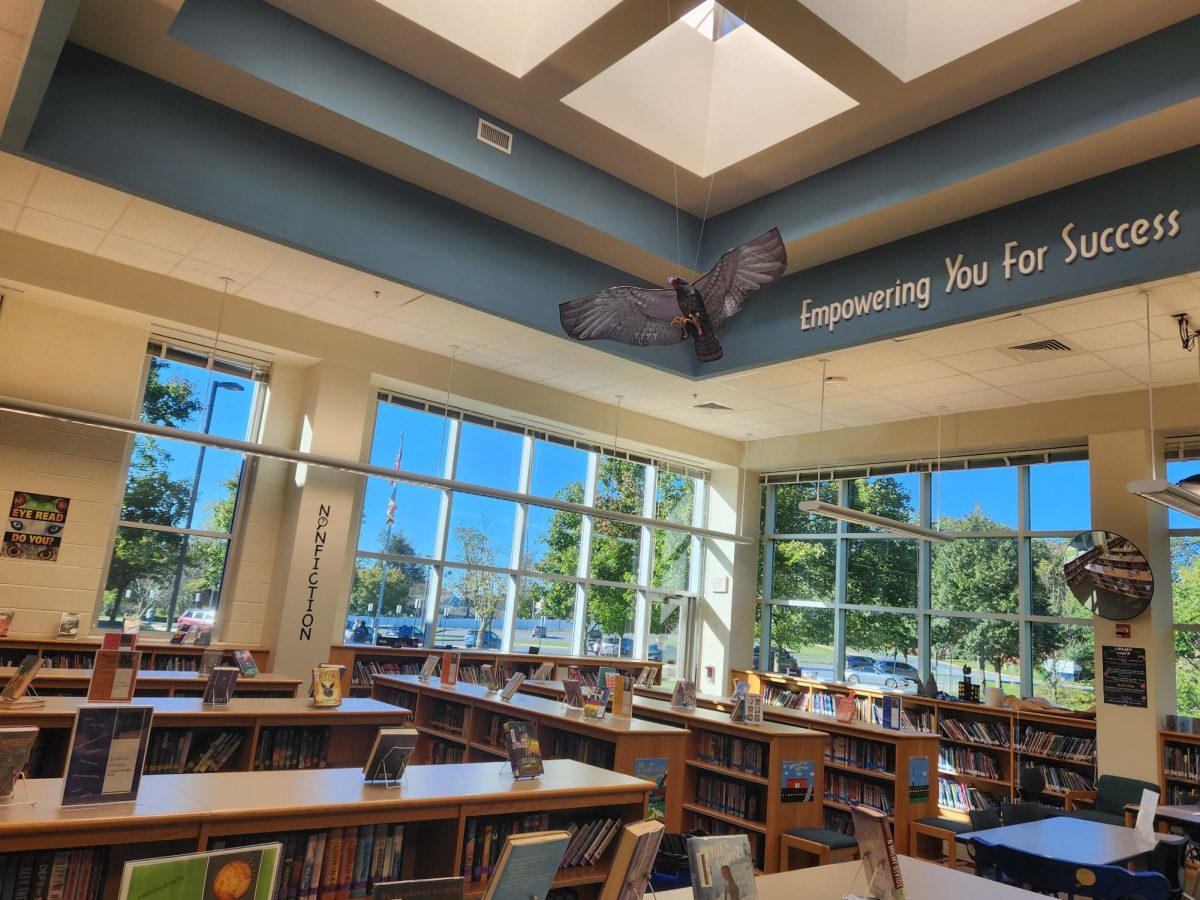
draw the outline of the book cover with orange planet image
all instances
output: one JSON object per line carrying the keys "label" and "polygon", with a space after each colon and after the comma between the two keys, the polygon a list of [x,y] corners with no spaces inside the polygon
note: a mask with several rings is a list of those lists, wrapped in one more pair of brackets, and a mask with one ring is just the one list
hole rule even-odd
{"label": "book cover with orange planet image", "polygon": [[223,850],[150,859],[128,861],[124,867],[118,896],[120,900],[166,900],[170,898],[187,898],[197,900],[270,900],[276,878],[282,844],[276,842]]}

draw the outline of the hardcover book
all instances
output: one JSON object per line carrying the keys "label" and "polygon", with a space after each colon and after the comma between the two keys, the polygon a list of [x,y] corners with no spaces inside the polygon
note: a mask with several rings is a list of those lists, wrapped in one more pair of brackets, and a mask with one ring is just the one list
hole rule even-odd
{"label": "hardcover book", "polygon": [[673,690],[671,702],[672,708],[681,710],[690,711],[696,709],[696,696],[695,681],[678,680]]}
{"label": "hardcover book", "polygon": [[761,725],[763,722],[763,695],[760,693],[749,693],[744,696],[745,714],[744,723],[752,725]]}
{"label": "hardcover book", "polygon": [[259,675],[259,669],[252,653],[246,649],[236,649],[232,651],[233,658],[243,677],[251,678]]}
{"label": "hardcover book", "polygon": [[341,705],[342,699],[341,693],[343,672],[344,667],[340,665],[321,664],[313,668],[312,694],[313,698],[313,705],[320,707],[336,707]]}
{"label": "hardcover book", "polygon": [[854,834],[859,844],[864,874],[867,880],[867,894],[878,900],[904,900],[904,888],[894,843],[886,814],[869,807],[858,805],[851,808]]}
{"label": "hardcover book", "polygon": [[38,727],[10,727],[0,728],[0,799],[11,796],[17,779],[27,765],[39,732]]}
{"label": "hardcover book", "polygon": [[395,781],[401,777],[415,749],[419,733],[414,728],[380,728],[377,734],[364,767],[364,780],[370,782],[385,780]]}
{"label": "hardcover book", "polygon": [[0,706],[8,707],[15,706],[43,706],[45,701],[35,698],[29,698],[25,696],[33,680],[43,663],[43,659],[35,655],[28,655],[23,658],[16,671],[0,692]]}
{"label": "hardcover book", "polygon": [[459,877],[424,879],[376,883],[371,893],[372,900],[462,900],[464,893],[464,879]]}
{"label": "hardcover book", "polygon": [[202,700],[202,705],[209,706],[228,706],[240,673],[238,668],[219,666],[214,668],[208,677]]}
{"label": "hardcover book", "polygon": [[552,663],[547,662],[539,665],[530,677],[531,680],[538,681],[542,681],[549,680],[552,675],[554,667]]}
{"label": "hardcover book", "polygon": [[653,671],[653,667],[643,667],[638,674],[636,682],[636,686],[647,687],[652,683]]}
{"label": "hardcover book", "polygon": [[480,671],[481,683],[490,691],[497,691],[499,688],[496,677],[494,667],[490,664],[481,664]]}
{"label": "hardcover book", "polygon": [[856,708],[855,697],[851,694],[840,694],[835,697],[835,717],[837,721],[847,723],[851,722],[855,719]]}
{"label": "hardcover book", "polygon": [[451,686],[455,685],[457,681],[461,657],[461,653],[457,651],[447,651],[443,653],[440,675],[441,684],[445,686]]}
{"label": "hardcover book", "polygon": [[612,708],[614,718],[632,719],[634,690],[632,676],[616,675],[613,679],[613,704]]}
{"label": "hardcover book", "polygon": [[79,633],[81,618],[80,614],[65,612],[61,614],[57,637],[60,639],[76,639]]}
{"label": "hardcover book", "polygon": [[615,689],[615,680],[618,674],[615,668],[607,666],[600,666],[598,669],[598,682],[599,686],[606,688],[611,699]]}
{"label": "hardcover book", "polygon": [[142,621],[140,617],[124,617],[122,631],[125,634],[138,634],[142,627]]}
{"label": "hardcover book", "polygon": [[692,837],[687,842],[687,850],[690,866],[693,894],[696,900],[756,900],[756,890],[751,852],[748,837],[743,834],[730,836]]}
{"label": "hardcover book", "polygon": [[584,703],[583,710],[583,718],[603,719],[606,713],[608,698],[608,690],[602,687],[597,687],[591,691]]}
{"label": "hardcover book", "polygon": [[744,723],[746,720],[746,694],[734,694],[730,715],[730,723]]}
{"label": "hardcover book", "polygon": [[271,900],[279,866],[282,844],[277,842],[230,849],[130,861],[125,863],[119,889],[118,900],[168,900],[172,898],[194,898],[198,900]]}
{"label": "hardcover book", "polygon": [[0,637],[7,637],[13,620],[15,616],[15,611],[11,610],[0,610]]}
{"label": "hardcover book", "polygon": [[525,679],[525,674],[518,672],[510,677],[500,693],[500,698],[506,701],[511,700]]}
{"label": "hardcover book", "polygon": [[882,699],[882,717],[881,726],[887,729],[897,731],[901,731],[901,720],[902,702],[899,696],[884,695]]}
{"label": "hardcover book", "polygon": [[108,650],[100,650],[96,651],[87,697],[90,702],[129,702],[133,697],[142,654],[138,651]]}
{"label": "hardcover book", "polygon": [[426,658],[418,675],[418,679],[424,682],[430,681],[439,662],[437,655],[429,654]]}
{"label": "hardcover book", "polygon": [[101,650],[122,650],[131,651],[136,649],[137,637],[137,633],[124,633],[108,632],[102,636]]}
{"label": "hardcover book", "polygon": [[605,881],[599,895],[599,900],[642,900],[649,884],[652,869],[664,831],[663,823],[655,821],[643,821],[624,826]]}
{"label": "hardcover book", "polygon": [[544,770],[537,730],[535,723],[526,721],[507,721],[503,726],[505,741],[513,778],[534,777],[543,774]]}
{"label": "hardcover book", "polygon": [[568,673],[567,677],[574,680],[580,684],[584,684],[584,681],[579,665],[568,665],[567,669]]}
{"label": "hardcover book", "polygon": [[221,664],[224,655],[221,650],[206,650],[202,653],[199,665],[199,672],[200,676],[207,676],[217,666]]}
{"label": "hardcover book", "polygon": [[211,645],[213,635],[213,631],[212,627],[200,625],[191,630],[193,638],[192,644],[196,646],[207,646]]}
{"label": "hardcover book", "polygon": [[62,807],[71,806],[135,801],[143,770],[153,711],[152,706],[98,705],[84,705],[77,710],[69,745],[66,773],[63,780]]}
{"label": "hardcover book", "polygon": [[564,696],[564,704],[568,707],[574,709],[582,709],[584,705],[584,699],[581,691],[579,682],[575,679],[567,678],[562,681]]}
{"label": "hardcover book", "polygon": [[172,644],[183,644],[188,634],[189,626],[184,625],[178,627],[172,634],[169,642]]}
{"label": "hardcover book", "polygon": [[571,837],[568,831],[548,831],[526,834],[510,835],[504,845],[483,896],[483,900],[544,900],[551,887]]}

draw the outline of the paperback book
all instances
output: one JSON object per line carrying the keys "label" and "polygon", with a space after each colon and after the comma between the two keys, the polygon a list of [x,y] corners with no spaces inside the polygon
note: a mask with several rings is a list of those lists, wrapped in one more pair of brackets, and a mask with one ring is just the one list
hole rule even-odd
{"label": "paperback book", "polygon": [[609,697],[612,698],[615,690],[615,683],[618,673],[615,668],[607,666],[600,666],[598,669],[598,685],[605,688],[608,692]]}
{"label": "paperback book", "polygon": [[609,873],[601,889],[598,900],[642,900],[649,884],[652,869],[664,831],[663,823],[655,821],[643,821],[624,826],[610,866]]}
{"label": "paperback book", "polygon": [[687,840],[687,851],[692,879],[693,894],[696,900],[755,900],[757,895],[749,839],[743,834],[725,836],[693,837]]}
{"label": "paperback book", "polygon": [[541,664],[535,669],[530,678],[535,681],[542,681],[549,680],[552,675],[554,667],[552,663],[547,662]]}
{"label": "paperback book", "polygon": [[584,698],[578,681],[574,679],[568,678],[562,681],[564,696],[564,703],[568,708],[577,709],[582,709],[584,705]]}
{"label": "paperback book", "polygon": [[745,713],[744,722],[751,725],[761,725],[763,722],[763,711],[764,699],[762,693],[749,693],[744,696]]}
{"label": "paperback book", "polygon": [[903,882],[894,843],[886,814],[881,811],[862,805],[855,805],[851,810],[854,834],[858,842],[864,874],[867,880],[866,894],[878,900],[904,900]]}
{"label": "paperback book", "polygon": [[401,778],[415,749],[419,734],[414,728],[380,728],[377,734],[364,767],[364,780],[368,782],[385,781],[396,781]]}
{"label": "paperback book", "polygon": [[16,671],[0,692],[0,707],[33,706],[44,706],[44,700],[25,696],[34,678],[43,664],[43,659],[36,655],[28,655],[23,658]]}
{"label": "paperback book", "polygon": [[852,694],[840,694],[835,697],[836,710],[835,715],[836,720],[840,722],[848,723],[854,720],[856,712],[856,697]]}
{"label": "paperback book", "polygon": [[216,667],[222,663],[224,653],[220,650],[206,650],[202,653],[199,665],[199,675],[202,677],[207,676]]}
{"label": "paperback book", "polygon": [[606,688],[598,687],[591,691],[584,703],[583,710],[583,718],[603,719],[606,713],[608,700],[608,692]]}
{"label": "paperback book", "polygon": [[445,686],[453,686],[457,682],[461,658],[461,653],[457,651],[446,651],[443,655],[441,666],[440,675],[441,684]]}
{"label": "paperback book", "polygon": [[431,679],[438,665],[439,661],[437,655],[431,654],[426,657],[418,676],[419,681],[427,682]]}
{"label": "paperback book", "polygon": [[183,644],[188,634],[189,626],[185,625],[180,625],[171,635],[169,642],[172,644]]}
{"label": "paperback book", "polygon": [[172,898],[194,898],[198,900],[271,900],[280,861],[282,843],[270,843],[231,849],[131,861],[125,863],[118,895],[119,900],[168,900]]}
{"label": "paperback book", "polygon": [[103,635],[102,640],[101,649],[106,650],[122,650],[131,651],[136,649],[138,634],[133,632],[125,633],[109,632]]}
{"label": "paperback book", "polygon": [[153,711],[152,706],[86,705],[78,709],[72,731],[63,786],[62,807],[136,801],[145,760]]}
{"label": "paperback book", "polygon": [[130,702],[133,697],[142,654],[138,651],[110,650],[101,649],[96,652],[87,697],[89,702]]}
{"label": "paperback book", "polygon": [[462,900],[464,893],[464,879],[460,877],[450,877],[387,882],[375,884],[371,893],[372,900]]}
{"label": "paperback book", "polygon": [[480,675],[481,683],[490,691],[494,692],[500,689],[494,667],[490,664],[482,664],[480,668]]}
{"label": "paperback book", "polygon": [[6,798],[12,795],[16,781],[27,765],[39,732],[38,727],[0,727],[0,798]]}
{"label": "paperback book", "polygon": [[631,719],[633,712],[633,702],[634,690],[632,677],[625,675],[616,675],[613,679],[613,702],[612,709],[614,718]]}
{"label": "paperback book", "polygon": [[503,726],[505,742],[513,778],[536,777],[545,772],[535,723],[526,721],[507,721]]}
{"label": "paperback book", "polygon": [[207,646],[211,645],[213,634],[212,626],[198,625],[191,630],[192,638],[192,644],[196,646]]}
{"label": "paperback book", "polygon": [[322,664],[313,668],[312,692],[313,705],[319,707],[337,707],[341,705],[342,699],[342,684],[344,667],[340,665]]}
{"label": "paperback book", "polygon": [[236,649],[232,651],[233,658],[243,677],[251,678],[260,674],[259,669],[252,653],[246,649]]}
{"label": "paperback book", "polygon": [[572,836],[568,831],[550,831],[510,836],[505,843],[493,874],[484,892],[483,900],[545,900]]}
{"label": "paperback book", "polygon": [[142,621],[140,617],[126,617],[123,619],[122,632],[125,634],[130,634],[137,635],[140,631],[142,627]]}
{"label": "paperback book", "polygon": [[0,637],[7,637],[13,620],[15,616],[15,611],[11,610],[0,610]]}
{"label": "paperback book", "polygon": [[647,687],[652,683],[653,669],[652,667],[643,667],[638,674],[636,681],[636,686]]}
{"label": "paperback book", "polygon": [[524,673],[518,672],[512,675],[504,686],[500,693],[501,700],[510,701],[526,678]]}
{"label": "paperback book", "polygon": [[57,637],[60,639],[76,639],[79,633],[81,618],[80,614],[65,612],[61,614]]}
{"label": "paperback book", "polygon": [[202,699],[202,706],[228,706],[240,673],[238,668],[218,666],[209,674]]}
{"label": "paperback book", "polygon": [[672,708],[687,711],[696,710],[696,690],[695,681],[681,680],[676,682],[672,695],[671,704]]}

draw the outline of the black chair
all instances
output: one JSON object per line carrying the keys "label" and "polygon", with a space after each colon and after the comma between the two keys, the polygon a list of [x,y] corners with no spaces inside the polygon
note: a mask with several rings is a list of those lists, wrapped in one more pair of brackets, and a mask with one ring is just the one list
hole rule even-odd
{"label": "black chair", "polygon": [[1000,807],[1000,814],[1002,821],[1005,826],[1015,825],[1030,822],[1039,821],[1046,818],[1046,812],[1040,803],[1023,803],[1013,804],[1003,800]]}
{"label": "black chair", "polygon": [[1045,777],[1040,769],[1034,766],[1026,766],[1020,770],[1017,793],[1019,798],[1022,802],[1040,802],[1046,787]]}
{"label": "black chair", "polygon": [[1185,864],[1191,844],[1189,838],[1183,835],[1169,835],[1160,837],[1151,855],[1149,870],[1163,875],[1168,881],[1172,898],[1182,897],[1184,893],[1185,875]]}
{"label": "black chair", "polygon": [[1024,886],[1041,893],[1064,894],[1068,897],[1087,897],[1096,900],[1170,900],[1170,884],[1167,878],[1158,872],[1132,872],[1119,866],[1091,866],[1030,854],[991,843],[976,836],[968,841],[968,853],[975,862],[979,872],[992,872],[997,880]]}
{"label": "black chair", "polygon": [[968,811],[971,825],[973,831],[981,831],[1001,827],[1002,823],[1000,814],[999,807],[993,806],[985,809]]}

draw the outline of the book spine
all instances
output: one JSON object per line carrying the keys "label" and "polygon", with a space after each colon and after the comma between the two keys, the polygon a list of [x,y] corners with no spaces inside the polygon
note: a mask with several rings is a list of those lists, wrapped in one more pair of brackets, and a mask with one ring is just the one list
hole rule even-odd
{"label": "book spine", "polygon": [[345,829],[337,882],[337,900],[348,900],[354,879],[354,872],[358,858],[358,829],[352,826]]}
{"label": "book spine", "polygon": [[319,900],[325,900],[336,897],[337,879],[342,843],[342,829],[336,828],[330,830],[327,834],[317,896]]}
{"label": "book spine", "polygon": [[315,833],[308,837],[306,848],[302,878],[298,888],[297,896],[298,900],[306,900],[313,875],[312,874],[316,859],[316,847],[319,839]]}
{"label": "book spine", "polygon": [[373,889],[374,884],[378,881],[382,881],[383,867],[389,841],[388,829],[386,825],[377,825],[374,829],[374,841],[368,879],[368,890]]}
{"label": "book spine", "polygon": [[405,827],[402,823],[394,826],[393,839],[394,851],[391,870],[389,874],[390,880],[399,880],[401,877],[404,845],[405,833]]}
{"label": "book spine", "polygon": [[66,886],[68,867],[71,851],[63,850],[54,851],[47,890],[47,900],[63,900]]}
{"label": "book spine", "polygon": [[473,862],[475,851],[476,819],[469,819],[466,824],[466,834],[464,842],[464,853],[463,876],[465,880],[469,882],[473,880]]}
{"label": "book spine", "polygon": [[31,900],[47,900],[50,876],[54,858],[54,851],[42,851],[37,854],[35,861],[32,890],[30,894]]}

